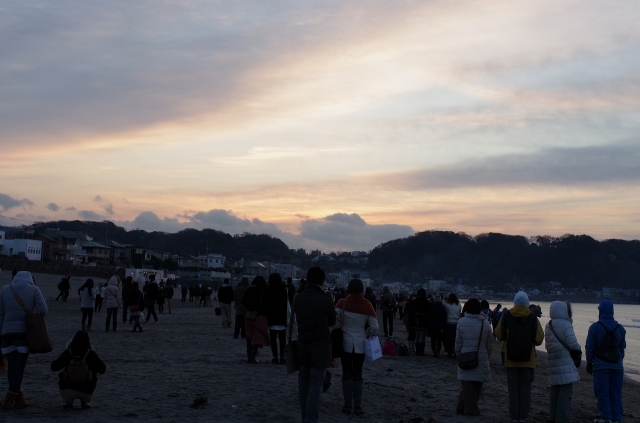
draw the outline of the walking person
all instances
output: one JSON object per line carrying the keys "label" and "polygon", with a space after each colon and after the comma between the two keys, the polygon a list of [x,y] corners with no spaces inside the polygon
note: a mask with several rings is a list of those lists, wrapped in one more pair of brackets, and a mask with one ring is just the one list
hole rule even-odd
{"label": "walking person", "polygon": [[173,280],[168,280],[166,284],[164,289],[163,294],[167,308],[169,314],[171,314],[172,310],[172,299],[174,295],[174,291]]}
{"label": "walking person", "polygon": [[[269,277],[269,284],[266,288],[260,305],[261,313],[267,317],[272,355],[272,364],[285,364],[286,327],[288,322],[287,316],[288,312],[288,292],[279,273],[272,273]],[[280,355],[278,355],[278,339],[280,343]]]}
{"label": "walking person", "polygon": [[88,278],[82,286],[78,289],[78,293],[80,297],[82,316],[81,326],[83,331],[86,330],[91,331],[92,319],[94,308],[94,301],[95,297],[94,288],[94,282],[92,278]]}
{"label": "walking person", "polygon": [[117,332],[118,308],[122,306],[122,301],[120,289],[119,287],[120,281],[118,276],[114,275],[109,278],[107,287],[105,289],[105,299],[107,311],[106,324],[106,332],[109,332],[110,320],[112,320],[113,332]]}
{"label": "walking person", "polygon": [[234,300],[234,295],[233,288],[231,287],[229,279],[225,278],[222,286],[218,290],[217,295],[221,311],[222,325],[223,328],[231,328],[232,322],[232,309],[231,305]]}
{"label": "walking person", "polygon": [[450,293],[444,305],[447,311],[447,320],[444,335],[444,348],[448,358],[457,358],[454,349],[456,337],[456,328],[461,315],[461,306],[457,296],[455,293]]}
{"label": "walking person", "polygon": [[445,307],[442,302],[442,298],[441,294],[435,294],[433,303],[430,304],[428,312],[429,335],[431,340],[432,355],[435,357],[439,357],[442,348],[443,332],[446,325],[447,317],[447,312]]}
{"label": "walking person", "polygon": [[70,275],[66,277],[62,277],[60,282],[57,286],[60,292],[59,293],[55,300],[58,301],[59,298],[62,298],[63,302],[67,302],[66,301],[69,295],[70,287]]}
{"label": "walking person", "polygon": [[140,323],[140,320],[144,313],[145,302],[143,293],[140,291],[138,282],[133,282],[130,290],[128,295],[129,313],[131,319],[133,320],[134,324],[132,332],[135,332],[138,328],[140,332],[144,331]]}
{"label": "walking person", "polygon": [[521,291],[514,296],[514,307],[504,312],[494,332],[498,340],[503,341],[502,349],[504,364],[506,368],[509,396],[509,410],[512,423],[525,422],[529,413],[531,402],[531,386],[534,379],[534,372],[536,365],[536,357],[535,346],[541,345],[544,339],[544,332],[536,315],[531,312],[528,296],[525,292]]}
{"label": "walking person", "polygon": [[155,310],[155,303],[158,296],[158,285],[155,281],[155,275],[149,275],[149,284],[147,285],[147,289],[145,293],[145,298],[147,310],[147,314],[145,322],[148,323],[152,315],[154,319],[154,323],[158,323],[158,317]]}
{"label": "walking person", "polygon": [[247,277],[242,277],[236,288],[234,292],[235,323],[233,338],[237,340],[239,336],[243,339],[245,339],[245,323],[246,307],[243,305],[242,300],[243,297],[249,287],[249,281]]}
{"label": "walking person", "polygon": [[428,316],[430,305],[425,290],[421,288],[417,291],[416,297],[409,302],[408,307],[407,325],[409,332],[409,338],[413,339],[408,341],[408,348],[410,352],[413,351],[413,347],[415,343],[415,351],[417,355],[424,356],[426,341],[426,337],[429,327],[429,320]]}
{"label": "walking person", "polygon": [[550,394],[549,420],[558,423],[569,423],[572,397],[573,383],[581,379],[569,351],[565,346],[571,349],[580,351],[581,347],[577,340],[572,324],[570,309],[566,303],[561,301],[553,301],[550,306],[549,316],[551,320],[545,327],[545,345],[548,355],[548,367],[549,383],[551,387]]}
{"label": "walking person", "polygon": [[600,418],[595,420],[594,423],[619,423],[623,416],[622,389],[624,374],[623,362],[626,348],[626,329],[614,319],[614,307],[612,301],[604,300],[598,305],[599,315],[598,321],[590,326],[587,337],[585,347],[587,367],[587,372],[593,375],[593,382]]}
{"label": "walking person", "polygon": [[493,341],[492,328],[487,318],[482,312],[480,301],[474,297],[466,302],[463,310],[464,316],[460,318],[456,327],[456,336],[454,346],[454,351],[457,356],[466,353],[477,351],[478,364],[475,368],[467,369],[457,368],[457,377],[461,384],[461,391],[457,400],[456,411],[459,414],[474,416],[479,414],[478,403],[484,382],[489,382],[491,378],[491,371],[489,358],[491,354]]}
{"label": "walking person", "polygon": [[[97,353],[92,349],[88,333],[84,331],[78,331],[60,356],[51,363],[51,371],[65,370],[59,373],[59,389],[64,403],[63,408],[73,408],[73,404],[76,399],[80,400],[82,410],[91,408],[91,400],[97,384],[97,374],[104,374],[106,371],[106,366],[99,357]],[[86,363],[86,368],[77,371],[69,372],[69,366],[78,367],[78,363],[82,364]],[[78,380],[84,375],[84,380]]]}
{"label": "walking person", "polygon": [[382,306],[383,318],[383,328],[385,337],[393,337],[393,320],[396,307],[396,300],[394,295],[390,291],[388,286],[383,286],[383,293],[380,300]]}
{"label": "walking person", "polygon": [[24,304],[37,305],[37,311],[45,317],[49,309],[40,290],[34,283],[31,273],[27,271],[17,272],[11,283],[0,290],[0,326],[2,330],[1,350],[7,361],[8,389],[3,407],[5,410],[18,409],[28,406],[21,386],[29,353],[26,333],[25,318],[26,310]]}
{"label": "walking person", "polygon": [[293,309],[297,323],[297,344],[298,360],[300,364],[298,376],[298,396],[303,422],[310,423],[317,423],[319,419],[319,409],[326,369],[332,365],[332,348],[329,328],[334,326],[336,322],[336,312],[331,298],[327,296],[323,286],[326,278],[324,270],[318,266],[313,266],[307,272],[307,280],[303,291],[298,293],[294,300]]}
{"label": "walking person", "polygon": [[353,406],[354,415],[359,416],[364,414],[362,406],[363,380],[362,376],[365,350],[365,341],[367,337],[367,327],[371,334],[375,335],[378,329],[378,324],[376,312],[372,305],[363,295],[364,285],[360,279],[352,279],[348,285],[346,298],[339,300],[335,307],[336,315],[336,320],[342,326],[343,334],[343,351],[341,357],[341,363],[343,372],[342,383],[344,402],[342,410],[345,414],[350,414]]}

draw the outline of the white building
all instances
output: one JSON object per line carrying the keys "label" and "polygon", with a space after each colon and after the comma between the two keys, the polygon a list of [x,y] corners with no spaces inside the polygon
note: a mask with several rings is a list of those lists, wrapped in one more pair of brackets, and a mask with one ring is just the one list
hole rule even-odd
{"label": "white building", "polygon": [[200,262],[202,267],[209,268],[221,268],[225,266],[226,258],[220,254],[213,254],[213,253],[206,256],[199,256],[198,258]]}
{"label": "white building", "polygon": [[432,292],[436,292],[440,291],[445,290],[446,286],[446,281],[442,280],[430,280],[429,283],[428,287],[428,291]]}
{"label": "white building", "polygon": [[35,261],[42,261],[42,240],[22,239],[15,239],[7,240],[6,235],[4,231],[0,231],[0,254],[5,255],[10,257],[15,256],[20,256],[24,255],[28,260]]}

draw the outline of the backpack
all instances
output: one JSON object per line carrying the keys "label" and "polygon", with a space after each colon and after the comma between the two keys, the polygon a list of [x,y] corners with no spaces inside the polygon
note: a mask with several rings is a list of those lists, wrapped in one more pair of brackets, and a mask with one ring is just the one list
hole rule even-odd
{"label": "backpack", "polygon": [[382,353],[383,355],[394,356],[398,355],[397,345],[395,341],[388,341],[386,342],[385,342],[382,349]]}
{"label": "backpack", "polygon": [[503,317],[503,325],[502,329],[504,334],[506,331],[507,345],[507,360],[519,362],[525,362],[530,361],[533,344],[537,329],[537,317],[532,312],[529,316],[522,318],[514,317],[510,312],[506,312]]}
{"label": "backpack", "polygon": [[[62,374],[62,380],[69,383],[77,384],[81,384],[91,382],[93,377],[93,373],[89,369],[88,365],[85,360],[91,350],[89,349],[83,357],[77,356],[73,356],[72,360]],[[72,351],[69,349],[69,353],[73,355]]]}
{"label": "backpack", "polygon": [[619,326],[619,324],[612,330],[607,329],[605,325],[600,322],[597,322],[605,328],[606,334],[603,338],[597,345],[595,349],[595,356],[604,361],[608,363],[618,363],[620,360],[620,350],[618,340],[615,333]]}
{"label": "backpack", "polygon": [[403,343],[400,343],[399,346],[399,350],[398,355],[401,356],[410,356],[410,354],[407,345]]}
{"label": "backpack", "polygon": [[383,298],[383,309],[388,310],[392,310],[394,309],[394,305],[392,303],[387,297]]}

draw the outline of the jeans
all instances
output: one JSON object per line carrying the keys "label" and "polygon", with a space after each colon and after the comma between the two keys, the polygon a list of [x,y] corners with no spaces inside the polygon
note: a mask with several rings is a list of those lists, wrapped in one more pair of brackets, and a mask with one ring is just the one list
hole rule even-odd
{"label": "jeans", "polygon": [[550,396],[550,405],[549,420],[553,421],[556,423],[570,423],[570,414],[573,382],[568,384],[556,385],[551,385]]}
{"label": "jeans", "polygon": [[300,365],[298,383],[298,394],[303,422],[308,423],[317,423],[319,420],[319,408],[322,397],[322,390],[326,369],[324,368],[308,367],[304,365]]}
{"label": "jeans", "polygon": [[527,418],[530,409],[531,401],[531,386],[534,380],[534,369],[523,367],[506,367],[509,396],[509,406],[510,418],[513,420],[523,420]]}
{"label": "jeans", "polygon": [[111,319],[113,323],[113,330],[116,331],[117,321],[118,309],[117,307],[113,307],[111,308],[107,308],[106,328],[108,332],[110,321]]}
{"label": "jeans", "polygon": [[18,393],[20,389],[24,374],[24,371],[29,353],[21,353],[14,351],[6,355],[7,363],[8,387],[8,391],[14,393]]}
{"label": "jeans", "polygon": [[100,296],[96,296],[95,302],[94,311],[97,312],[101,311],[103,300],[104,299]]}
{"label": "jeans", "polygon": [[234,338],[238,338],[239,334],[243,339],[245,336],[245,315],[240,315],[236,314],[235,326],[234,331]]}
{"label": "jeans", "polygon": [[286,330],[275,330],[269,329],[270,338],[272,354],[274,359],[278,359],[278,354],[277,341],[279,338],[280,346],[280,357],[285,357],[286,334]]}
{"label": "jeans", "polygon": [[597,400],[597,405],[601,419],[616,421],[621,421],[623,413],[622,394],[622,389],[624,373],[623,369],[604,369],[602,370],[594,370],[593,375],[594,390]]}
{"label": "jeans", "polygon": [[85,325],[85,321],[90,327],[92,323],[93,308],[81,308],[82,314],[82,320],[81,322],[83,326]]}
{"label": "jeans", "polygon": [[341,358],[342,367],[343,373],[342,380],[347,380],[362,381],[362,374],[363,366],[365,355],[357,353],[350,353],[343,351]]}
{"label": "jeans", "polygon": [[387,336],[393,336],[393,311],[383,311],[383,323],[384,335]]}

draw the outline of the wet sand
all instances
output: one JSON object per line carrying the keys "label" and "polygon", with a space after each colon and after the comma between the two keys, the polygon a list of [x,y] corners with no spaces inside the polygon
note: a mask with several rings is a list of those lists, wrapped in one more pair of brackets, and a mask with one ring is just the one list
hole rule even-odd
{"label": "wet sand", "polygon": [[[160,422],[297,422],[301,421],[297,397],[297,374],[287,376],[285,366],[271,364],[270,348],[263,348],[258,358],[264,362],[256,365],[246,364],[244,340],[233,340],[231,329],[223,329],[212,308],[199,308],[190,303],[181,303],[179,289],[175,292],[173,313],[159,315],[160,324],[145,324],[143,333],[130,333],[132,325],[119,322],[117,333],[103,331],[107,311],[95,313],[91,340],[94,348],[107,366],[106,374],[100,375],[90,410],[81,410],[77,401],[73,410],[63,410],[57,384],[58,374],[50,371],[50,364],[62,351],[80,325],[81,314],[75,293],[85,278],[72,277],[72,294],[67,302],[53,301],[58,293],[56,286],[61,276],[36,275],[36,280],[45,295],[50,309],[47,321],[54,345],[53,353],[29,356],[23,388],[31,406],[23,410],[0,411],[0,419],[9,422],[105,422],[120,421],[143,422],[154,420]],[[459,392],[455,360],[430,357],[385,357],[373,363],[366,363],[364,372],[363,417],[347,416],[342,413],[341,369],[332,369],[332,386],[324,396],[320,414],[323,422],[361,421],[366,422],[509,422],[506,375],[499,358],[499,344],[496,344],[492,355],[493,380],[484,385],[479,418],[455,415],[455,402]],[[572,422],[593,421],[597,414],[591,376],[584,372],[584,362],[579,374],[582,380],[574,385]],[[531,422],[547,422],[548,398],[546,354],[540,353],[532,395]],[[624,386],[625,422],[640,421],[639,385],[628,381]],[[209,403],[199,410],[189,407],[198,395],[206,396]],[[406,332],[397,319],[394,323],[397,342],[405,342]],[[9,283],[10,273],[5,270],[0,277],[0,284]],[[1,379],[0,389],[7,389],[6,376]]]}

